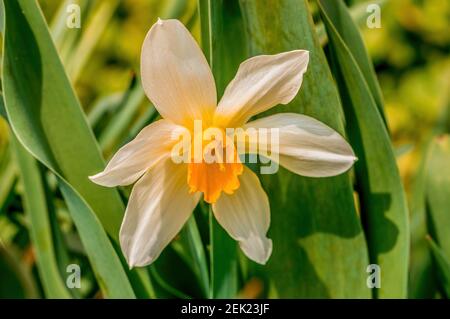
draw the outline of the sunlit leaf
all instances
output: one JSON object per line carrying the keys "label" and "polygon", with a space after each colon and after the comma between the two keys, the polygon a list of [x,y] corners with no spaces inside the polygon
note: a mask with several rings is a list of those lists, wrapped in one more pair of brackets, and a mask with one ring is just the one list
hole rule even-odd
{"label": "sunlit leaf", "polygon": [[450,298],[450,261],[441,248],[435,243],[431,237],[427,237],[428,241],[431,248],[436,265],[438,278],[439,278],[439,284],[445,294],[446,298]]}
{"label": "sunlit leaf", "polygon": [[124,207],[116,190],[102,188],[90,182],[87,177],[103,169],[104,164],[95,141],[59,59],[41,12],[35,1],[22,1],[5,1],[6,30],[4,40],[3,73],[3,89],[5,104],[10,124],[18,139],[29,152],[57,175],[60,187],[89,256],[90,260],[106,296],[111,297],[134,297],[134,293],[118,257],[103,228],[103,226],[116,241]]}
{"label": "sunlit leaf", "polygon": [[334,74],[339,86],[346,116],[348,134],[356,153],[359,159],[355,166],[357,185],[361,206],[361,214],[365,224],[371,262],[379,265],[383,273],[383,283],[379,289],[375,290],[375,295],[380,298],[405,298],[407,294],[407,283],[409,248],[409,235],[408,212],[404,193],[389,136],[376,102],[359,66],[352,53],[343,40],[329,13],[331,7],[337,2],[325,0],[319,0],[319,5],[323,19],[330,41],[330,46],[334,59]]}
{"label": "sunlit leaf", "polygon": [[51,298],[70,298],[71,296],[65,285],[64,281],[59,274],[55,251],[45,195],[41,174],[36,160],[23,148],[16,139],[14,143],[15,152],[20,169],[21,177],[24,187],[24,199],[26,210],[30,223],[30,229],[32,241],[34,245],[37,259],[38,269],[43,285],[46,297]]}
{"label": "sunlit leaf", "polygon": [[[277,175],[262,176],[263,185],[270,198],[271,210],[271,225],[269,235],[273,240],[273,254],[266,267],[260,271],[267,273],[273,286],[272,296],[295,298],[299,297],[342,298],[346,297],[369,298],[370,292],[366,285],[366,269],[368,262],[366,245],[360,222],[354,205],[352,185],[348,174],[330,178],[315,179],[297,176],[281,168]],[[337,89],[334,84],[324,55],[316,36],[307,2],[290,0],[276,1],[240,0],[244,18],[251,55],[264,54],[272,54],[295,49],[305,49],[310,51],[310,63],[298,97],[287,106],[277,107],[268,112],[296,112],[312,116],[343,133],[343,118]]]}
{"label": "sunlit leaf", "polygon": [[[355,23],[350,12],[346,7],[344,2],[341,0],[335,0],[331,1],[322,1],[320,2],[325,10],[344,43],[352,54],[361,71],[374,99],[380,114],[385,122],[386,120],[384,113],[384,104],[380,86],[378,82],[372,62],[369,56],[361,35],[356,24]],[[368,4],[360,4],[359,12],[363,12],[367,15],[366,9]],[[374,4],[372,0],[369,4]]]}
{"label": "sunlit leaf", "polygon": [[449,234],[450,226],[450,142],[450,135],[443,135],[435,138],[431,144],[427,161],[427,176],[425,182],[426,205],[430,218],[430,231],[433,237],[447,256],[450,256],[450,238]]}

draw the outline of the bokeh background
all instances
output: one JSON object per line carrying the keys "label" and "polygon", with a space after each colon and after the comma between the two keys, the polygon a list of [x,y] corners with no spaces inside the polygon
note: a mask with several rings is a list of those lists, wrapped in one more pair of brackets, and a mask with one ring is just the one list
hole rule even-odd
{"label": "bokeh background", "polygon": [[[59,52],[90,122],[94,127],[105,157],[109,158],[121,143],[134,135],[144,125],[158,116],[144,96],[134,91],[139,64],[140,48],[146,33],[158,17],[165,18],[170,17],[180,19],[200,42],[200,25],[196,0],[89,0],[79,1],[82,9],[82,29],[72,31],[69,36],[60,37],[62,24],[57,18],[62,0],[38,0],[50,26]],[[424,147],[438,127],[449,123],[450,85],[450,0],[386,0],[381,8],[382,28],[370,30],[363,22],[359,26],[375,66],[384,97],[388,123],[397,156],[397,161],[407,194],[411,196],[416,175],[424,155]],[[9,140],[7,125],[0,117],[0,163],[3,167],[0,184],[0,236],[2,256],[0,263],[0,296],[20,296],[21,292],[12,290],[15,277],[30,286],[29,296],[41,296],[37,270],[33,267],[35,259],[27,229],[27,220],[20,213],[23,209],[20,196],[7,194],[5,185],[16,178],[4,167],[8,162],[7,147]],[[58,212],[58,217],[67,233],[67,242],[76,259],[82,264],[87,264],[78,238],[69,231],[73,225],[62,207]],[[113,132],[102,130],[101,124],[96,124],[99,117],[106,118],[119,112],[123,113]],[[247,297],[260,297],[261,285],[257,280],[245,284],[240,295]],[[98,289],[92,277],[83,278],[83,290],[79,293],[84,296],[95,297]],[[17,269],[31,267],[35,278],[29,278]],[[8,265],[13,264],[19,275],[7,276]],[[126,97],[128,110],[118,108]],[[363,1],[346,1],[352,7]]]}

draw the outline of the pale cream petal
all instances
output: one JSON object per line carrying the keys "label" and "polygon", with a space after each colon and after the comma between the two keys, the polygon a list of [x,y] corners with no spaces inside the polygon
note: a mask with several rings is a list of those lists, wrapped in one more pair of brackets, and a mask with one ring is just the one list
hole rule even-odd
{"label": "pale cream petal", "polygon": [[159,20],[151,29],[144,40],[141,57],[141,71],[143,87],[148,97],[154,104],[161,116],[178,124],[188,126],[192,125],[193,119],[204,119],[211,118],[217,103],[216,89],[214,79],[208,63],[201,50],[189,32],[179,20]]}
{"label": "pale cream petal", "polygon": [[277,146],[269,143],[266,150],[262,146],[258,151],[261,155],[261,149],[267,154],[271,147],[274,152],[267,157],[277,162],[289,170],[297,174],[310,177],[321,177],[334,176],[342,173],[351,168],[356,159],[352,148],[349,144],[342,136],[332,129],[321,122],[308,116],[292,113],[281,113],[256,120],[246,124],[244,128],[279,128],[279,135],[278,152],[275,151]]}
{"label": "pale cream petal", "polygon": [[174,124],[167,120],[159,120],[147,126],[139,133],[135,139],[121,148],[113,157],[109,162],[104,171],[96,175],[89,177],[92,181],[100,185],[109,187],[129,185],[135,182],[147,170],[160,160],[170,155],[171,148],[179,141],[180,135],[187,131],[184,127]]}
{"label": "pale cream petal", "polygon": [[187,164],[175,164],[169,159],[158,163],[137,182],[131,193],[120,232],[120,241],[122,250],[130,267],[144,266],[153,262],[181,229],[192,213],[200,198],[199,194],[190,194],[187,182]]}
{"label": "pale cream petal", "polygon": [[304,73],[306,72],[309,60],[309,52],[302,50],[297,50],[274,55],[264,55],[253,57],[242,63],[234,79],[228,86],[216,111],[215,121],[226,127],[236,127],[244,124],[253,116],[266,110],[278,104],[288,104],[297,94],[301,85]]}
{"label": "pale cream petal", "polygon": [[258,178],[249,168],[245,167],[244,172],[240,178],[240,187],[234,194],[230,195],[223,193],[216,203],[212,206],[214,214],[218,222],[228,233],[232,238],[238,241],[243,252],[251,259],[260,264],[265,264],[270,256],[272,251],[272,240],[268,239],[266,236],[270,223],[270,209],[268,197],[262,187]]}

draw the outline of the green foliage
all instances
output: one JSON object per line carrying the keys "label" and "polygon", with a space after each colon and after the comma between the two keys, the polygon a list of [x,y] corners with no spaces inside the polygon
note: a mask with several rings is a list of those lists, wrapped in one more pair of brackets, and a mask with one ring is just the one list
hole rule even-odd
{"label": "green foliage", "polygon": [[46,26],[35,2],[25,1],[12,2],[7,1],[4,8],[6,20],[2,79],[5,104],[11,126],[21,143],[58,177],[59,184],[96,274],[104,294],[109,297],[134,297],[134,293],[118,258],[103,228],[92,209],[96,211],[113,238],[117,238],[118,229],[123,206],[116,191],[98,187],[88,181],[87,176],[102,169],[103,163],[94,139],[60,62]]}
{"label": "green foliage", "polygon": [[379,265],[383,271],[384,284],[375,295],[382,298],[404,298],[407,294],[407,276],[409,241],[408,214],[405,197],[388,133],[375,99],[363,75],[360,65],[368,65],[367,59],[363,55],[359,56],[359,64],[355,59],[351,51],[341,36],[347,30],[354,30],[353,25],[346,25],[336,28],[335,23],[343,18],[338,13],[346,13],[344,5],[339,2],[327,1],[319,1],[322,16],[330,39],[330,48],[335,59],[334,64],[335,75],[340,88],[347,120],[347,129],[354,148],[359,160],[356,164],[356,177],[357,191],[360,197],[361,213],[365,223],[371,261]]}
{"label": "green foliage", "polygon": [[[450,175],[449,104],[448,14],[450,6],[446,1],[286,0],[125,0],[103,1],[75,0],[81,9],[82,29],[67,29],[67,5],[74,1],[26,0],[0,0],[0,25],[3,38],[1,77],[0,122],[0,298],[223,298],[246,297],[293,298],[450,298],[450,214]],[[237,245],[217,222],[205,202],[201,202],[181,232],[152,266],[129,270],[119,247],[118,233],[131,187],[115,189],[101,187],[89,181],[88,176],[103,170],[106,160],[159,115],[144,95],[138,74],[140,50],[145,34],[158,17],[180,19],[200,43],[213,71],[219,98],[243,61],[252,56],[301,49],[310,50],[310,63],[298,96],[288,105],[275,107],[264,114],[292,112],[310,115],[335,129],[349,140],[358,157],[354,170],[336,177],[315,179],[298,176],[282,168],[276,175],[261,176],[263,186],[270,198],[271,220],[269,236],[273,241],[273,254],[265,267],[251,261],[238,250]],[[82,290],[72,290],[66,286],[66,266],[73,262],[82,267]],[[382,29],[369,29],[366,25],[367,3],[382,4]],[[367,266],[372,263],[381,265],[381,288],[374,290],[367,288]],[[405,192],[409,195],[410,215],[407,208]]]}
{"label": "green foliage", "polygon": [[[274,251],[266,269],[275,295],[280,297],[361,298],[371,297],[365,282],[368,260],[365,240],[353,200],[353,191],[350,178],[347,174],[331,178],[317,179],[301,177],[282,169],[277,175],[263,178],[263,184],[270,197],[272,222],[269,234],[274,243]],[[323,52],[314,33],[314,27],[305,1],[245,1],[241,2],[251,54],[271,54],[296,49],[305,49],[310,51],[310,63],[298,97],[286,107],[278,107],[268,112],[298,112],[312,116],[343,133],[343,117],[337,89],[334,84]],[[272,15],[275,10],[278,14]]]}
{"label": "green foliage", "polygon": [[31,230],[30,231],[33,243],[36,249],[37,261],[38,267],[44,288],[45,296],[49,298],[69,298],[70,294],[65,286],[64,282],[59,274],[57,261],[52,238],[52,233],[48,214],[44,188],[41,178],[41,173],[35,160],[18,142],[13,140],[17,159],[21,172],[21,176],[24,186],[24,202],[28,216]]}

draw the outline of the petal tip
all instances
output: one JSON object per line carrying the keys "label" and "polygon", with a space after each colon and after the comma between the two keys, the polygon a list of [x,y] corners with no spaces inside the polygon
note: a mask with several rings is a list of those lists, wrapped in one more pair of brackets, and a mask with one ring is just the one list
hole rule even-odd
{"label": "petal tip", "polygon": [[272,240],[268,238],[258,238],[253,236],[248,239],[239,243],[241,248],[246,255],[252,260],[257,263],[261,265],[265,265],[268,261],[272,253]]}
{"label": "petal tip", "polygon": [[164,20],[162,20],[159,16],[156,23],[156,24],[161,26],[162,25],[164,24]]}
{"label": "petal tip", "polygon": [[133,268],[143,267],[147,266],[151,264],[155,261],[157,257],[148,256],[144,258],[140,258],[138,256],[134,256],[139,258],[132,258],[134,257],[132,256],[125,256],[130,270],[135,269]]}
{"label": "petal tip", "polygon": [[107,187],[113,187],[120,186],[123,184],[116,182],[118,181],[111,181],[108,177],[107,173],[104,171],[92,176],[88,176],[88,179],[92,182],[100,186]]}
{"label": "petal tip", "polygon": [[102,173],[99,173],[99,174],[88,176],[88,179],[92,182],[97,184],[97,179],[100,177],[98,176]]}
{"label": "petal tip", "polygon": [[101,186],[109,187],[109,185],[108,184],[103,182],[102,179],[103,175],[104,175],[102,171],[101,173],[95,174],[97,175],[88,176],[89,180],[94,183]]}

